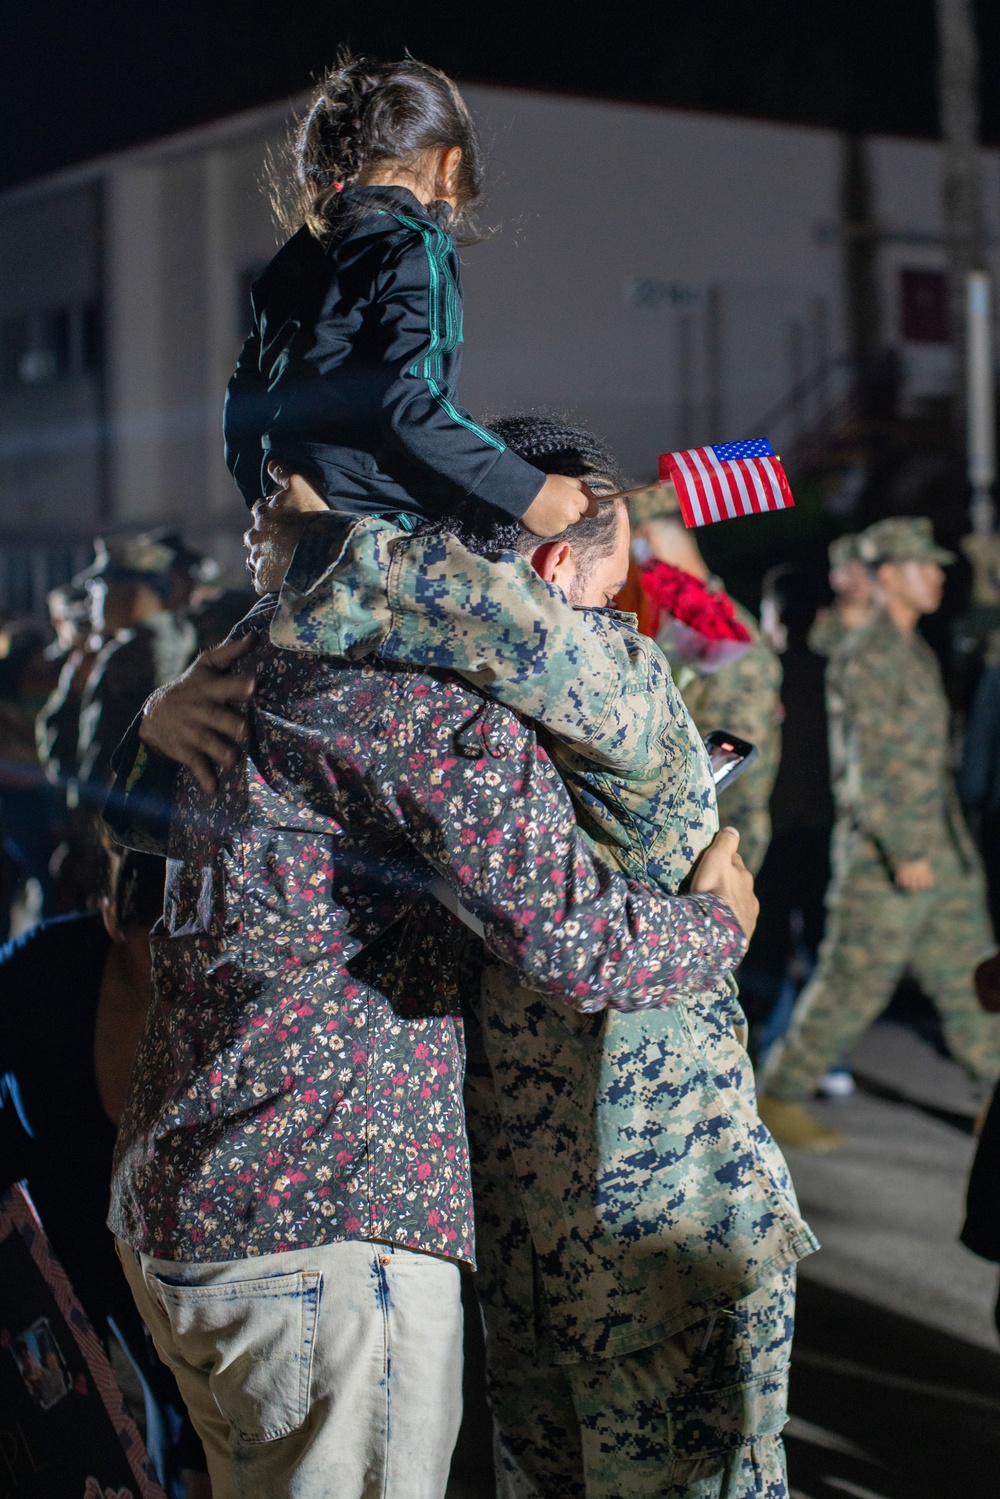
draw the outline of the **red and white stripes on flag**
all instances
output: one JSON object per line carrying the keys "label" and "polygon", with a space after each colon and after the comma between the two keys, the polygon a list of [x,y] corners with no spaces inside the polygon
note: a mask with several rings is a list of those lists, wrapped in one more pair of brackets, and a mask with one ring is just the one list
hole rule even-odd
{"label": "red and white stripes on flag", "polygon": [[733,518],[792,508],[794,501],[781,461],[766,440],[759,439],[679,451],[661,455],[658,461],[661,483],[672,482],[676,489],[685,526],[698,527]]}

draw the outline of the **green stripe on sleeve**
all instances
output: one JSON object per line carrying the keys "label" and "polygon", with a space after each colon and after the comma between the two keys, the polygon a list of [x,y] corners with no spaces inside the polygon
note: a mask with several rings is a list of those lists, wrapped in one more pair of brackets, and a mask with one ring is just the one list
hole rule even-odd
{"label": "green stripe on sleeve", "polygon": [[[456,330],[452,310],[457,304],[457,294],[445,263],[448,246],[447,237],[439,229],[431,229],[403,214],[393,214],[399,222],[420,234],[428,261],[429,277],[428,323],[430,336],[427,351],[406,372],[424,380],[433,398],[453,421],[471,432],[499,452],[507,450],[504,442],[468,417],[459,412],[443,391],[439,382],[442,352],[455,348],[462,338],[461,323]],[[444,304],[445,337],[441,337],[441,300]]]}

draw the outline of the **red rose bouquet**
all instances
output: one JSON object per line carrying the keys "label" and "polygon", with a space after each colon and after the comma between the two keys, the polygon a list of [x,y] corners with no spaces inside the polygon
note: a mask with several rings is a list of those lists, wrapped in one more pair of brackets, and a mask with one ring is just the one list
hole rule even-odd
{"label": "red rose bouquet", "polygon": [[752,643],[750,633],[736,617],[733,602],[724,591],[709,589],[705,583],[686,571],[657,560],[649,560],[641,566],[641,584],[649,609],[649,632],[674,664],[691,666],[700,673],[709,673],[745,654]]}

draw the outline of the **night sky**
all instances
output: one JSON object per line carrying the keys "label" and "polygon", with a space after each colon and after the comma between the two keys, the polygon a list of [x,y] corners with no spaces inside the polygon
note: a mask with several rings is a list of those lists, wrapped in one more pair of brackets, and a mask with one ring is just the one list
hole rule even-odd
{"label": "night sky", "polygon": [[[4,0],[0,58],[0,187],[301,91],[341,44],[395,56],[405,48],[468,82],[489,82],[829,125],[846,130],[936,135],[933,0],[602,0],[503,0],[489,5],[476,0],[256,0],[147,3],[142,0]],[[984,138],[1000,144],[1000,0],[977,0],[983,59]]]}

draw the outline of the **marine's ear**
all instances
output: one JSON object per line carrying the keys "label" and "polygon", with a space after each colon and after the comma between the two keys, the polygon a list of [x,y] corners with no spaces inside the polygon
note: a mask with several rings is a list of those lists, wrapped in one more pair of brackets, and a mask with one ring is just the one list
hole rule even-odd
{"label": "marine's ear", "polygon": [[570,543],[563,539],[558,540],[544,541],[531,552],[529,560],[536,573],[546,582],[565,589],[566,580],[576,571]]}

